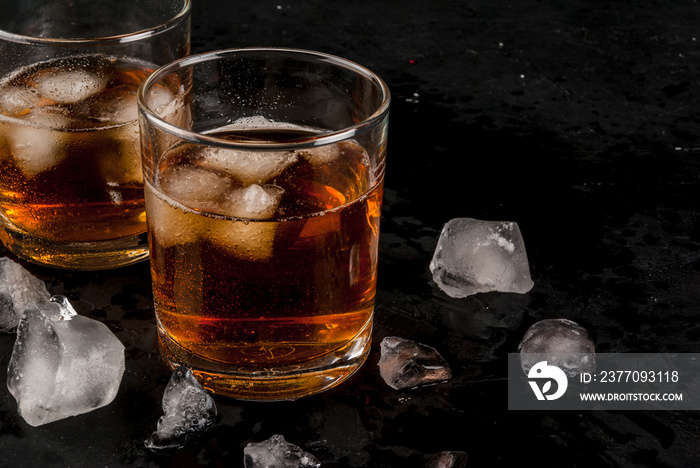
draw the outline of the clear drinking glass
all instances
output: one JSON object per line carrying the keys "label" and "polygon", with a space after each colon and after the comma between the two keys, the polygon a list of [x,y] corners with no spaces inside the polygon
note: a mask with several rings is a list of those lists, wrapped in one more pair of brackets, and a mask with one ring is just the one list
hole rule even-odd
{"label": "clear drinking glass", "polygon": [[16,255],[39,264],[70,269],[103,269],[125,265],[148,258],[136,97],[138,86],[155,68],[189,54],[190,18],[190,0],[8,0],[3,3],[3,14],[0,20],[0,188],[0,240]]}
{"label": "clear drinking glass", "polygon": [[370,347],[377,272],[377,256],[388,125],[389,90],[379,77],[361,66],[341,58],[310,51],[282,49],[236,49],[195,55],[162,67],[147,80],[138,93],[154,299],[162,353],[167,363],[187,366],[213,392],[243,399],[262,400],[293,399],[325,390],[346,379],[365,362]]}

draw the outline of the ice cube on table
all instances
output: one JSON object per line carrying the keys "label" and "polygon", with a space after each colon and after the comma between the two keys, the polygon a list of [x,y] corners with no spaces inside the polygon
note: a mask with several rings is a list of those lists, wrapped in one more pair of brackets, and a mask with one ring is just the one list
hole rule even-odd
{"label": "ice cube on table", "polygon": [[244,464],[245,468],[317,468],[322,465],[315,456],[306,452],[299,447],[289,442],[281,435],[274,435],[266,441],[256,443],[254,442],[248,443],[244,450]]}
{"label": "ice cube on table", "polygon": [[125,367],[124,347],[117,337],[101,322],[77,314],[66,298],[62,296],[53,296],[50,302],[29,307],[23,312],[17,331],[17,336],[8,367],[7,386],[17,403],[20,416],[30,425],[37,426],[91,411],[109,404],[117,394]]}
{"label": "ice cube on table", "polygon": [[468,457],[466,453],[461,451],[444,451],[434,455],[430,458],[424,468],[467,468],[467,461]]}
{"label": "ice cube on table", "polygon": [[223,148],[207,147],[200,154],[202,161],[201,166],[228,173],[243,185],[263,184],[277,177],[286,169],[298,161],[298,156],[290,151],[271,151],[265,152],[241,151]]}
{"label": "ice cube on table", "polygon": [[430,266],[430,270],[438,287],[451,297],[459,298],[478,293],[496,291],[518,293],[527,293],[534,285],[530,275],[529,265],[522,236],[517,223],[510,222],[483,221],[470,218],[455,218],[446,223],[441,232]]}
{"label": "ice cube on table", "polygon": [[253,261],[265,261],[272,257],[276,235],[281,223],[276,221],[264,221],[274,216],[284,192],[282,188],[272,185],[260,185],[254,184],[244,188],[237,187],[228,192],[221,206],[221,213],[225,215],[243,219],[241,220],[211,220],[210,236],[213,241],[227,248],[227,250],[238,257]]}
{"label": "ice cube on table", "polygon": [[4,257],[0,259],[0,332],[10,332],[17,328],[23,311],[32,304],[43,304],[48,302],[50,295],[43,281],[35,277],[21,265],[8,258]]}
{"label": "ice cube on table", "polygon": [[33,88],[7,87],[0,90],[0,113],[14,117],[25,114],[39,105],[41,101],[41,97],[37,91]]}
{"label": "ice cube on table", "polygon": [[93,74],[83,70],[65,70],[52,73],[46,73],[38,76],[36,80],[36,88],[43,97],[59,104],[74,104],[84,100],[104,89],[107,83],[107,78]]}
{"label": "ice cube on table", "polygon": [[566,319],[559,318],[557,319],[546,319],[538,321],[527,330],[518,347],[521,361],[521,366],[526,375],[535,364],[541,361],[547,361],[547,365],[552,365],[560,368],[570,377],[576,377],[582,372],[592,373],[595,369],[595,346],[587,330],[576,322]]}
{"label": "ice cube on table", "polygon": [[59,164],[68,156],[67,145],[69,136],[63,130],[70,124],[70,119],[59,110],[48,107],[43,107],[34,110],[22,119],[22,122],[13,122],[7,132],[7,139],[12,155],[20,169],[27,178],[31,178],[38,174]]}
{"label": "ice cube on table", "polygon": [[165,390],[162,400],[162,406],[164,414],[158,421],[156,430],[145,442],[145,446],[150,449],[156,450],[182,448],[188,440],[214,422],[217,412],[214,400],[201,385],[188,368],[180,366],[175,369]]}
{"label": "ice cube on table", "polygon": [[380,375],[387,385],[396,390],[421,386],[449,380],[452,376],[450,367],[438,351],[429,346],[396,336],[390,336],[383,339],[381,343],[381,352],[379,363]]}

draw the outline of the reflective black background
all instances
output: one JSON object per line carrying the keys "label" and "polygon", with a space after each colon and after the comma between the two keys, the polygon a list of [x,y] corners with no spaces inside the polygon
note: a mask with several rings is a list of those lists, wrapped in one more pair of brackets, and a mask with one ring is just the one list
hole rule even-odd
{"label": "reflective black background", "polygon": [[[100,273],[61,272],[32,266],[32,271],[47,282],[53,294],[66,294],[82,314],[105,321],[127,347],[127,370],[118,396],[111,405],[88,414],[33,429],[17,416],[15,401],[0,384],[0,458],[2,466],[115,467],[243,466],[244,445],[279,434],[317,456],[325,467],[422,467],[431,455],[443,450],[467,451],[471,467],[509,467],[527,463],[540,467],[688,467],[700,464],[700,416],[697,412],[507,411],[506,353],[513,352],[528,326],[541,318],[569,318],[588,328],[600,352],[698,352],[700,301],[700,145],[698,141],[700,57],[700,6],[692,1],[496,0],[257,1],[194,0],[192,52],[233,47],[272,46],[314,49],[352,59],[381,75],[392,90],[390,137],[381,243],[374,351],[365,366],[343,386],[297,402],[245,403],[218,398],[219,420],[182,450],[151,454],[142,445],[161,415],[160,398],[169,377],[157,354],[148,265]],[[490,293],[463,299],[449,299],[432,282],[428,267],[442,224],[454,217],[517,221],[523,234],[536,287],[526,295]],[[393,391],[382,382],[377,367],[379,341],[386,335],[400,335],[436,347],[452,366],[454,376],[449,383],[411,390]],[[0,379],[4,379],[14,336],[0,336]]]}

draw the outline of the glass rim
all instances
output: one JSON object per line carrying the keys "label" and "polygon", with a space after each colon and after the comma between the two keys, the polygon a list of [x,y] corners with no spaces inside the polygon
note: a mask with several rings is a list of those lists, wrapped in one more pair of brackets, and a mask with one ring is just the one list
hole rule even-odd
{"label": "glass rim", "polygon": [[[379,123],[388,113],[391,98],[389,88],[379,76],[367,68],[353,61],[334,55],[305,49],[266,47],[224,49],[200,53],[181,58],[163,66],[153,72],[141,85],[137,93],[137,100],[140,116],[147,118],[150,124],[171,135],[192,143],[231,149],[246,149],[293,150],[326,145],[346,140]],[[200,63],[221,59],[238,54],[253,54],[263,52],[278,52],[301,56],[308,56],[318,58],[334,65],[346,68],[373,81],[381,91],[383,96],[382,101],[373,114],[359,122],[344,128],[282,142],[237,142],[186,129],[166,121],[147,106],[145,99],[146,90],[160,79],[172,73]]]}
{"label": "glass rim", "polygon": [[159,34],[172,29],[182,23],[187,17],[191,10],[191,0],[183,0],[183,5],[179,12],[168,20],[152,27],[128,33],[88,38],[35,37],[14,33],[0,28],[0,40],[5,40],[13,42],[34,45],[47,45],[56,47],[65,46],[84,46],[101,45],[115,43],[129,43],[139,41]]}

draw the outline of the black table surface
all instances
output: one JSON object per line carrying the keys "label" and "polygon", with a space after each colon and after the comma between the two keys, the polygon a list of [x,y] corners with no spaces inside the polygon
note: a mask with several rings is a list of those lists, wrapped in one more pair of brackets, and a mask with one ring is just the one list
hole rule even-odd
{"label": "black table surface", "polygon": [[[81,314],[104,321],[126,346],[126,371],[116,400],[97,411],[34,428],[23,422],[5,385],[0,385],[0,466],[115,467],[243,466],[243,447],[279,434],[317,456],[325,467],[422,467],[433,453],[448,450],[467,452],[470,466],[607,467],[688,467],[700,465],[700,414],[696,411],[508,411],[506,361],[531,323],[544,318],[570,318],[588,329],[600,353],[692,353],[700,351],[700,128],[700,5],[694,1],[494,0],[257,1],[193,0],[192,53],[231,47],[272,46],[320,50],[356,61],[381,75],[392,90],[389,149],[383,212],[373,350],[366,364],[347,382],[324,393],[293,402],[253,403],[215,397],[219,413],[216,422],[182,449],[153,453],[143,447],[161,414],[161,397],[170,374],[159,359],[148,264],[103,272],[69,272],[28,266],[54,293],[68,296]],[[516,221],[523,232],[535,287],[527,294],[488,293],[460,299],[449,298],[433,283],[428,266],[443,224],[453,217]],[[378,374],[379,342],[393,334],[434,346],[454,370],[450,382],[409,390],[392,390]],[[14,335],[0,336],[0,380],[4,381]]]}

